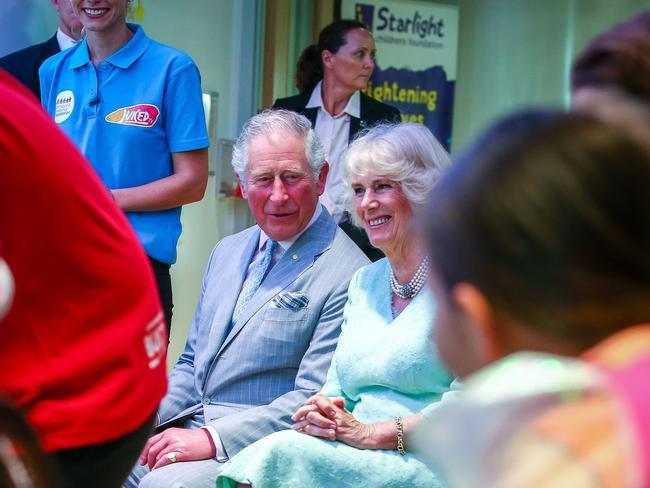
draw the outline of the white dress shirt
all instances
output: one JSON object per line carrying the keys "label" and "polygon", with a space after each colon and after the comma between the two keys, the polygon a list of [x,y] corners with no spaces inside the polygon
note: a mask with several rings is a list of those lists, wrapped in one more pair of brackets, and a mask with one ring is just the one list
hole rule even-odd
{"label": "white dress shirt", "polygon": [[360,118],[360,95],[358,91],[351,96],[345,108],[339,115],[333,116],[325,109],[322,98],[322,81],[315,87],[305,108],[318,108],[316,121],[314,129],[324,146],[327,160],[329,164],[329,171],[324,194],[320,198],[321,203],[326,207],[334,219],[338,223],[344,220],[346,187],[345,180],[345,157],[349,143],[350,116]]}
{"label": "white dress shirt", "polygon": [[56,34],[58,44],[61,51],[63,51],[73,46],[78,42],[74,39],[66,34],[59,28]]}

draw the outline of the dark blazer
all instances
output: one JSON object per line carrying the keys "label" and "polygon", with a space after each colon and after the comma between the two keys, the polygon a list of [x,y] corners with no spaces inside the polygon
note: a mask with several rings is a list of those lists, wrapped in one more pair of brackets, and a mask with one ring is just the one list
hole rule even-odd
{"label": "dark blazer", "polygon": [[55,34],[52,38],[42,43],[31,46],[0,58],[0,67],[7,71],[27,87],[40,99],[40,87],[38,73],[40,67],[44,60],[61,51]]}
{"label": "dark blazer", "polygon": [[[378,101],[360,92],[360,118],[351,116],[349,137],[348,142],[352,141],[358,132],[366,127],[370,127],[380,122],[397,122],[401,121],[400,112],[397,108]],[[305,116],[311,121],[314,128],[319,108],[305,108],[311,96],[312,90],[295,96],[277,99],[273,104],[273,108],[280,108],[297,112]],[[349,220],[338,224],[341,228],[373,262],[384,257],[383,253],[371,245],[364,230],[354,226]]]}

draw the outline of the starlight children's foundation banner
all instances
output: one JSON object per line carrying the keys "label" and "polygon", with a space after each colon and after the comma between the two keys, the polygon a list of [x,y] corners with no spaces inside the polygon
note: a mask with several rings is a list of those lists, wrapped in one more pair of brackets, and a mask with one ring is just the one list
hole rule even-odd
{"label": "starlight children's foundation banner", "polygon": [[425,124],[448,150],[451,144],[452,117],[456,76],[459,10],[457,6],[446,5],[420,1],[397,0],[367,1],[341,0],[341,17],[359,19],[371,28],[377,48],[377,64],[365,93],[381,101],[399,108],[402,114],[402,120]]}

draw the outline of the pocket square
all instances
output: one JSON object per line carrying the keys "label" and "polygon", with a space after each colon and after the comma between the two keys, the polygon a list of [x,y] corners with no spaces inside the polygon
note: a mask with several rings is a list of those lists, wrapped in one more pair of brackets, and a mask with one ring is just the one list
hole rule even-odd
{"label": "pocket square", "polygon": [[273,307],[278,308],[292,310],[297,310],[306,307],[309,302],[309,298],[301,292],[288,292],[274,297],[273,302]]}

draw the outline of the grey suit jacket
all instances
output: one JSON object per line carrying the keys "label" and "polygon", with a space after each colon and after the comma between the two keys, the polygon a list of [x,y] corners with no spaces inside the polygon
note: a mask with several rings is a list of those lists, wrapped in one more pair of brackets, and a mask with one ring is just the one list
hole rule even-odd
{"label": "grey suit jacket", "polygon": [[[203,414],[205,423],[217,429],[228,456],[232,456],[251,443],[275,431],[288,428],[291,423],[290,417],[308,397],[318,392],[324,382],[340,330],[349,281],[356,270],[369,262],[360,250],[337,226],[324,207],[322,213],[316,221],[284,254],[271,270],[233,328],[228,332],[234,307],[243,283],[243,277],[259,242],[260,228],[256,226],[224,239],[213,250],[203,281],[202,291],[185,349],[170,376],[169,390],[160,407],[159,415],[162,422],[173,421],[192,413]],[[291,292],[303,294],[308,300],[308,305],[296,308],[282,308],[275,299]]]}

